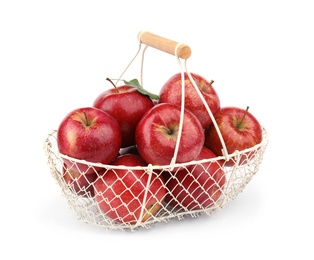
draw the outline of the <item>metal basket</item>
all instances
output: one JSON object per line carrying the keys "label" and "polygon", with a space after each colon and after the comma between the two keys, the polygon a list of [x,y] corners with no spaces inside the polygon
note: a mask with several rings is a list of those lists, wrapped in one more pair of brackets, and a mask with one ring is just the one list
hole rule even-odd
{"label": "metal basket", "polygon": [[[102,227],[108,229],[135,230],[141,227],[149,228],[158,222],[167,222],[174,218],[181,219],[187,216],[196,217],[203,213],[210,215],[213,211],[223,208],[226,203],[235,199],[242,191],[259,169],[268,141],[268,135],[266,129],[262,127],[263,138],[262,142],[249,149],[228,154],[225,148],[224,156],[192,161],[184,163],[175,163],[176,153],[171,164],[159,166],[153,165],[131,167],[107,165],[76,159],[60,153],[57,146],[57,130],[49,134],[44,143],[44,147],[51,174],[58,184],[70,207],[77,214],[78,219],[86,223]],[[134,187],[125,186],[124,193],[134,197],[128,203],[132,203],[134,210],[128,210],[132,207],[121,198],[122,194],[116,194],[111,190],[112,200],[116,200],[120,203],[119,208],[111,207],[107,197],[103,202],[108,206],[106,213],[100,207],[99,194],[95,193],[95,181],[105,174],[117,174],[117,182],[123,183],[126,176],[131,176],[134,180],[134,185],[140,185],[141,193],[134,194]],[[148,46],[152,46],[175,55],[180,62],[180,58],[187,59],[190,54],[190,49],[185,45],[175,42],[162,38],[164,44],[157,44],[160,38],[149,33],[139,33],[140,45],[145,41]],[[156,195],[149,190],[156,179],[162,180],[165,190],[162,200]],[[79,171],[78,164],[87,166],[89,174],[82,172],[80,176],[70,182],[65,179],[74,170]],[[193,175],[193,171],[201,170],[208,178],[206,187]],[[190,182],[189,188],[179,186],[181,181]],[[155,201],[154,213],[147,203]],[[140,182],[138,172],[146,178],[144,182]],[[207,110],[215,125],[215,120],[207,105]],[[215,175],[224,172],[223,181]],[[180,111],[184,112],[184,102]],[[126,217],[121,217],[119,210]],[[221,141],[224,148],[224,142],[221,136]],[[215,169],[215,172],[210,172],[209,169]],[[184,172],[184,177],[178,175]],[[65,159],[68,166],[64,166]],[[203,198],[200,204],[199,197]],[[120,172],[124,172],[122,178]],[[180,192],[174,191],[180,188]]]}

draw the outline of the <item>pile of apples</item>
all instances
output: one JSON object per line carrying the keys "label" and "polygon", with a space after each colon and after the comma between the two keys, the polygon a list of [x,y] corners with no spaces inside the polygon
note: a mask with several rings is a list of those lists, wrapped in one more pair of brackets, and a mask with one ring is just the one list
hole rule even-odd
{"label": "pile of apples", "polygon": [[[144,222],[154,216],[165,205],[175,209],[194,210],[209,207],[221,196],[226,180],[224,167],[232,166],[233,160],[222,160],[158,171],[149,173],[138,166],[147,168],[148,165],[168,166],[172,163],[178,164],[223,156],[223,147],[216,129],[199,95],[201,93],[212,113],[223,138],[228,154],[250,148],[262,142],[262,128],[257,119],[246,109],[235,107],[221,107],[219,97],[213,86],[214,81],[208,81],[203,77],[195,73],[191,74],[200,92],[198,93],[185,72],[185,108],[181,133],[179,127],[180,121],[182,86],[181,73],[177,73],[167,80],[160,90],[159,95],[155,95],[143,89],[137,80],[125,81],[123,85],[117,86],[109,79],[113,86],[96,97],[91,106],[78,108],[68,113],[60,123],[57,133],[57,144],[60,153],[76,159],[88,161],[74,162],[70,159],[63,159],[62,176],[65,182],[77,195],[92,198],[103,213],[114,221],[133,224],[139,221]],[[172,161],[175,152],[178,135],[180,135],[180,142],[175,162]],[[98,164],[91,166],[88,162],[104,164],[111,167],[98,167]]]}

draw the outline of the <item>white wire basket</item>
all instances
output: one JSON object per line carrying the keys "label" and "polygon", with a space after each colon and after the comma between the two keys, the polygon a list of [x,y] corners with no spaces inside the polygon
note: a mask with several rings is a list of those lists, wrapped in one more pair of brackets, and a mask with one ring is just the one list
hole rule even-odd
{"label": "white wire basket", "polygon": [[[226,204],[236,198],[259,170],[268,141],[268,135],[266,130],[262,125],[262,141],[254,147],[228,154],[223,139],[220,134],[221,141],[224,148],[224,156],[220,156],[181,163],[175,163],[180,141],[179,135],[172,162],[168,165],[147,165],[139,166],[107,165],[99,163],[94,163],[70,157],[59,152],[57,142],[57,129],[51,132],[43,143],[50,171],[60,188],[70,207],[77,215],[78,219],[86,223],[102,227],[109,230],[117,229],[124,230],[135,230],[142,227],[149,228],[159,222],[167,222],[173,219],[182,219],[188,216],[196,217],[202,214],[210,214],[218,209],[222,209]],[[188,46],[143,31],[138,37],[141,45],[151,46],[176,56],[181,66],[181,58],[186,62],[191,53]],[[119,194],[109,186],[106,189],[110,197],[102,198],[95,188],[96,181],[106,174],[115,175],[116,182],[125,189]],[[87,173],[78,171],[81,164],[87,165]],[[205,101],[203,101],[214,124],[215,119]],[[202,172],[202,180],[196,177],[195,171]],[[161,184],[156,190],[152,188],[159,179]],[[184,98],[181,104],[181,117],[184,112]],[[181,67],[181,73],[188,72],[185,62],[185,68]],[[126,183],[127,178],[132,179],[132,185]],[[73,176],[74,172],[79,172],[79,176]],[[183,181],[189,185],[182,186]],[[180,125],[182,131],[182,119]],[[72,177],[70,182],[68,176]],[[182,82],[182,92],[184,87]],[[218,134],[219,130],[216,124]]]}

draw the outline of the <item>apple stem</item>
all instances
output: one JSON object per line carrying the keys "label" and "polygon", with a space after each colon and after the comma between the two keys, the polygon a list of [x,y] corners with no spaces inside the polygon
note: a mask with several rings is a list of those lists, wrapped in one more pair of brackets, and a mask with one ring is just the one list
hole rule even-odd
{"label": "apple stem", "polygon": [[161,126],[159,127],[167,131],[167,132],[170,136],[172,133],[172,131],[168,128],[164,126]]}
{"label": "apple stem", "polygon": [[111,79],[107,77],[106,80],[108,80],[115,88],[117,92],[118,94],[119,92],[119,91],[117,87],[112,81]]}
{"label": "apple stem", "polygon": [[205,91],[214,83],[214,80],[211,80],[207,86],[202,90]]}
{"label": "apple stem", "polygon": [[242,123],[249,109],[249,106],[247,106],[247,107],[240,121],[239,123],[238,121],[237,127],[239,127]]}
{"label": "apple stem", "polygon": [[155,126],[166,131],[169,135],[172,135],[173,133],[173,131],[167,127],[166,127],[162,125],[160,125],[153,123],[154,125]]}
{"label": "apple stem", "polygon": [[86,126],[90,126],[90,122],[89,122],[85,111],[84,110],[84,114],[86,125]]}

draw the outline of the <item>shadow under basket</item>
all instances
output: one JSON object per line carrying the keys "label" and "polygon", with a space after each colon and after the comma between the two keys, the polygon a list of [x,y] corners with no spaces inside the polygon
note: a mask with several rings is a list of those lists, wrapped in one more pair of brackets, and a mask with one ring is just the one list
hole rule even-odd
{"label": "shadow under basket", "polygon": [[[249,149],[230,154],[228,161],[224,156],[172,165],[158,166],[148,165],[144,167],[140,166],[132,167],[107,165],[75,159],[59,153],[57,146],[56,131],[48,135],[44,143],[44,147],[51,174],[58,184],[70,207],[77,214],[78,219],[86,223],[102,227],[109,230],[117,229],[124,230],[135,230],[141,227],[150,228],[159,222],[167,222],[175,218],[180,220],[187,216],[196,217],[202,214],[210,214],[217,209],[221,209],[230,201],[234,200],[258,171],[268,142],[267,130],[263,127],[263,138],[261,143]],[[114,194],[114,190],[110,188],[111,199],[107,197],[100,200],[101,194],[97,193],[94,185],[97,179],[109,173],[113,174],[120,173],[116,180],[123,185],[124,178],[131,175],[134,180],[134,187],[125,186],[125,195]],[[162,199],[150,191],[152,184],[153,176],[163,180],[164,193]],[[138,175],[132,174],[141,171],[143,176],[148,176],[146,183],[139,182]],[[80,172],[79,176],[73,176],[73,172],[79,172],[79,165],[84,165],[85,172]],[[125,202],[122,197],[127,194],[134,197],[133,201]],[[135,185],[141,185],[142,192],[138,195],[134,193]],[[197,171],[207,175],[207,180],[201,180],[200,174],[192,174]],[[154,213],[147,203],[153,200],[157,201],[154,205]],[[105,203],[107,207],[105,212],[100,206],[101,203]],[[183,181],[188,182],[189,185],[182,186]],[[111,207],[110,205],[117,205],[117,200],[121,205]],[[223,172],[223,176],[216,177]],[[121,172],[126,173],[121,177]],[[69,173],[72,178],[68,178]],[[130,212],[130,208],[135,209]],[[64,166],[67,161],[67,167]]]}

